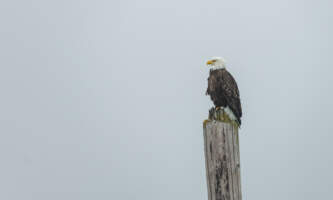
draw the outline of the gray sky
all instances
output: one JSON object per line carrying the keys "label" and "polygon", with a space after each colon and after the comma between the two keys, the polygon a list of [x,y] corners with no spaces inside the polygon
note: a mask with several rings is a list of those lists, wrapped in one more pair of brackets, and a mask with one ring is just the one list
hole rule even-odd
{"label": "gray sky", "polygon": [[291,199],[332,199],[331,191],[333,174],[332,143],[333,82],[332,77],[333,28],[332,3],[327,0],[307,1],[291,0],[269,1],[260,0],[248,1],[158,1],[154,0],[90,1],[47,1],[43,0],[23,1],[14,0],[0,2],[0,89],[1,93],[0,106],[0,199],[13,200],[89,200],[94,199],[134,200],[207,199],[203,146],[202,123],[212,105],[208,97],[204,95],[207,84],[208,68],[204,67],[205,60],[213,56],[224,56],[228,62],[228,68],[239,84],[244,114],[242,128],[240,132],[242,187],[244,199],[270,200]]}

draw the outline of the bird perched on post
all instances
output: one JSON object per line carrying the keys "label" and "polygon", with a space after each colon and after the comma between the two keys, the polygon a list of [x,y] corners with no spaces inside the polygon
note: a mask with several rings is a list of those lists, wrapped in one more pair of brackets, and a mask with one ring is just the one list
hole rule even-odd
{"label": "bird perched on post", "polygon": [[237,122],[238,126],[242,125],[241,124],[242,111],[239,92],[237,84],[235,80],[231,74],[226,70],[226,64],[224,59],[219,57],[214,57],[206,62],[207,66],[210,67],[210,71],[208,79],[208,87],[205,95],[210,95],[211,100],[214,102],[215,108],[216,110],[223,109],[228,115],[230,119]]}

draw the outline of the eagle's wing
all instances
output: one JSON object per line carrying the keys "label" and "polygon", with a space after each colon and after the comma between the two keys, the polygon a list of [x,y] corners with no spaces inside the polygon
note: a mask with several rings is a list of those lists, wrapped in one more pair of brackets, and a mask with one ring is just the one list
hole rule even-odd
{"label": "eagle's wing", "polygon": [[227,101],[227,103],[230,108],[234,113],[240,122],[240,119],[242,115],[242,110],[241,105],[239,92],[237,84],[235,80],[231,74],[226,70],[223,70],[223,75],[221,76],[223,80],[223,84],[219,85],[221,86],[225,97]]}

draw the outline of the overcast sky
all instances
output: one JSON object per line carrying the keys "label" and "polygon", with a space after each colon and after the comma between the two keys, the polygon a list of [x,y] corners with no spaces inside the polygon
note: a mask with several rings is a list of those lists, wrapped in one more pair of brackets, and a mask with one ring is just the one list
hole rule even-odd
{"label": "overcast sky", "polygon": [[244,200],[271,200],[292,199],[297,200],[332,199],[333,137],[332,117],[333,107],[333,58],[333,23],[332,2],[323,0],[294,1],[286,0],[273,1],[261,0],[245,1],[149,0],[87,1],[14,0],[0,2],[0,200],[92,200],[156,200],[185,199],[200,200],[207,199],[202,124],[212,104],[205,92],[207,85],[208,69],[203,63],[212,56],[223,56],[227,61],[227,67],[238,82],[243,108],[243,125],[240,131],[242,190]]}

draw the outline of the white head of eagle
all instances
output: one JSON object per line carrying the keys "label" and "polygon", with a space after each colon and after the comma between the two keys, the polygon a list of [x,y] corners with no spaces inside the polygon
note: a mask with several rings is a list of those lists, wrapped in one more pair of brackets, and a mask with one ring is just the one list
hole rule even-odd
{"label": "white head of eagle", "polygon": [[209,60],[208,60],[206,64],[208,64],[206,65],[212,68],[210,69],[222,69],[226,68],[226,62],[224,58],[218,57],[213,57]]}
{"label": "white head of eagle", "polygon": [[223,108],[226,113],[228,114],[230,119],[236,121],[240,127],[241,121],[242,111],[239,92],[237,84],[235,80],[231,74],[226,70],[226,63],[224,59],[220,57],[214,57],[207,61],[207,66],[211,68],[210,73],[208,79],[208,86],[206,94],[209,95],[214,104],[216,108]]}

